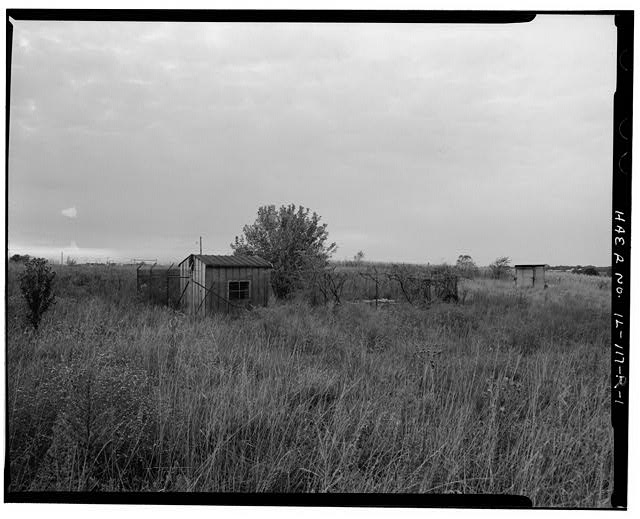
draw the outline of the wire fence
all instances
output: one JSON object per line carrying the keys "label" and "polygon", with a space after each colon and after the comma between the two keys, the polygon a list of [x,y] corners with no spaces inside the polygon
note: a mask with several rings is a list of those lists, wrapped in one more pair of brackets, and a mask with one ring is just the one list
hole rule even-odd
{"label": "wire fence", "polygon": [[[365,303],[377,306],[399,303],[407,303],[413,305],[428,305],[438,302],[457,302],[459,275],[452,269],[422,269],[401,265],[393,265],[389,268],[369,267],[365,268],[345,267],[331,267],[298,273],[297,279],[300,290],[312,305],[320,304]],[[235,304],[215,291],[213,286],[208,287],[197,282],[189,276],[184,277],[188,282],[181,288],[181,274],[179,268],[173,266],[167,267],[150,266],[141,264],[137,267],[136,285],[138,294],[144,299],[152,303],[164,305],[174,308],[184,306],[185,295],[191,284],[203,289],[204,295],[192,310],[199,314],[207,298],[215,298],[226,304],[217,306],[227,313],[247,308]]]}
{"label": "wire fence", "polygon": [[[175,309],[182,308],[184,304],[186,291],[190,290],[190,285],[194,285],[204,290],[205,295],[193,309],[195,314],[199,315],[208,297],[214,297],[223,302],[227,314],[239,310],[247,310],[247,308],[235,304],[215,291],[212,286],[208,287],[199,283],[189,276],[183,276],[178,267],[159,267],[155,265],[150,266],[141,264],[136,269],[136,289],[140,298],[153,304],[168,306]],[[181,279],[186,279],[187,281],[181,290]]]}
{"label": "wire fence", "polygon": [[174,308],[179,308],[181,299],[180,286],[181,273],[179,269],[172,266],[168,267],[159,267],[155,265],[148,266],[141,264],[137,267],[136,278],[136,289],[141,298],[147,301],[155,304],[164,305]]}
{"label": "wire fence", "polygon": [[458,302],[458,284],[459,276],[452,270],[445,269],[427,270],[401,265],[395,265],[390,268],[369,267],[365,268],[333,267],[310,273],[307,277],[307,290],[312,304],[354,302],[364,302],[379,306],[380,304],[407,303],[414,305],[431,304],[437,302]]}

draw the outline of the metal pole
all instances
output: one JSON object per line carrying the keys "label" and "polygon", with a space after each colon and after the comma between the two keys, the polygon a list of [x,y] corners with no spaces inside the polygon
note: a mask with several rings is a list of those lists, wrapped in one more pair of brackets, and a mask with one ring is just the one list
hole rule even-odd
{"label": "metal pole", "polygon": [[375,299],[376,297],[375,306],[377,310],[378,308],[379,291],[378,284],[378,280],[376,276],[375,285]]}
{"label": "metal pole", "polygon": [[200,255],[202,255],[202,238],[200,235]]}
{"label": "metal pole", "polygon": [[168,306],[170,301],[169,280],[171,269],[173,267],[174,263],[172,263],[167,271],[166,278],[166,305]]}
{"label": "metal pole", "polygon": [[189,286],[190,278],[183,277],[185,278],[182,279],[188,279],[188,280],[184,288],[181,293],[180,297],[177,302],[177,306],[179,306],[181,302],[182,298],[188,287]]}

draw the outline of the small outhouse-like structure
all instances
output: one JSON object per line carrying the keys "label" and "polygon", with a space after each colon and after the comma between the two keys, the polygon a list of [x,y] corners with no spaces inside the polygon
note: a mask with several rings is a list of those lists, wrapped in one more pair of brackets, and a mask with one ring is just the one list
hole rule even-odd
{"label": "small outhouse-like structure", "polygon": [[267,305],[271,290],[271,263],[257,256],[239,255],[200,255],[192,254],[180,263],[180,282],[181,306],[189,315],[208,315],[218,312],[229,313],[244,307]]}
{"label": "small outhouse-like structure", "polygon": [[544,288],[546,282],[545,279],[545,274],[546,264],[521,264],[519,265],[515,265],[516,275],[516,286],[521,287],[535,287]]}

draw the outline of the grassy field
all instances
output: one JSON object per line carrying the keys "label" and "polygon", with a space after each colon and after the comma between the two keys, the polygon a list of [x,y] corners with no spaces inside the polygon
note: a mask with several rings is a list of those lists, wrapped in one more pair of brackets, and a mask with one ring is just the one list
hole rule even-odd
{"label": "grassy field", "polygon": [[612,430],[610,426],[610,279],[565,274],[549,275],[547,291],[516,291],[512,283],[481,279],[462,282],[460,304],[434,304],[429,309],[400,304],[378,309],[356,304],[310,307],[301,302],[272,305],[235,318],[224,316],[194,320],[172,310],[136,300],[134,268],[63,267],[57,275],[58,300],[36,333],[25,324],[17,280],[20,268],[12,265],[8,281],[7,335],[10,490],[351,492],[509,493],[530,496],[535,506],[608,507],[612,464]]}

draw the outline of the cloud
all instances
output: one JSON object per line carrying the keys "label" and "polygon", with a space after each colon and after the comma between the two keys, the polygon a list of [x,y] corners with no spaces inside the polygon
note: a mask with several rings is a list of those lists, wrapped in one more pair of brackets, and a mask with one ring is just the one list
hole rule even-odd
{"label": "cloud", "polygon": [[61,212],[61,214],[69,218],[73,219],[77,217],[77,210],[74,206],[70,208],[64,209]]}
{"label": "cloud", "polygon": [[[303,203],[320,213],[339,249],[338,257],[350,257],[362,247],[368,258],[389,261],[454,261],[463,249],[483,264],[503,253],[527,259],[542,247],[549,247],[548,263],[605,263],[608,259],[610,200],[600,194],[610,192],[611,93],[615,88],[615,28],[610,17],[574,18],[546,16],[531,23],[490,27],[375,24],[146,24],[31,22],[15,24],[14,37],[25,40],[14,47],[12,85],[9,211],[10,239],[51,246],[53,258],[74,237],[87,257],[102,255],[85,247],[113,247],[121,256],[182,259],[193,246],[184,237],[185,226],[209,235],[206,249],[223,251],[263,203]],[[192,185],[198,185],[202,194],[225,192],[216,203],[221,216],[202,226],[203,205],[193,203]],[[80,200],[92,209],[76,223],[50,217],[64,201]],[[556,225],[561,218],[581,230],[568,241],[565,229]],[[61,211],[66,218],[78,219],[75,206]],[[522,232],[537,239],[522,243]],[[152,193],[141,203],[140,193]]]}

